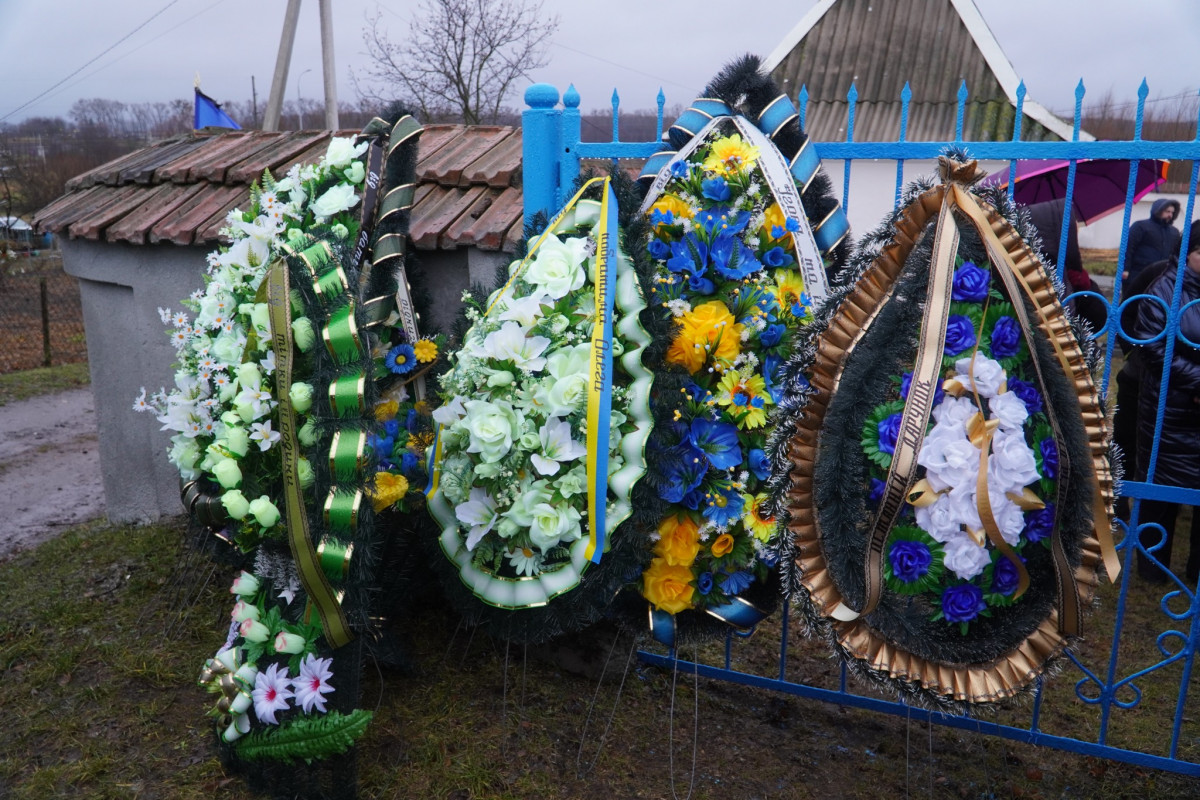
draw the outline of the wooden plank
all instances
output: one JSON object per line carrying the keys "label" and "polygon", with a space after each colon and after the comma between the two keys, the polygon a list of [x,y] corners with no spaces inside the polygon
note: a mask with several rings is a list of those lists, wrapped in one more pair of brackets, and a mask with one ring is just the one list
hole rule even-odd
{"label": "wooden plank", "polygon": [[145,150],[146,157],[131,163],[119,170],[117,177],[119,184],[130,183],[149,184],[154,182],[154,174],[156,169],[190,152],[203,144],[204,140],[189,138],[162,147]]}
{"label": "wooden plank", "polygon": [[191,181],[190,174],[195,166],[219,157],[221,153],[231,150],[243,139],[249,135],[247,132],[234,132],[224,134],[201,136],[202,145],[168,164],[164,164],[156,170],[155,181],[163,182],[185,183]]}
{"label": "wooden plank", "polygon": [[185,203],[206,188],[203,184],[186,185],[184,186],[168,183],[159,185],[163,189],[151,200],[149,199],[118,222],[107,229],[104,236],[107,241],[121,241],[133,244],[144,244],[151,228],[161,220],[173,214]]}
{"label": "wooden plank", "polygon": [[276,168],[308,150],[317,143],[327,143],[329,139],[328,132],[314,132],[316,133],[292,134],[277,140],[229,168],[226,177],[226,183],[251,183],[258,180],[265,170],[271,170],[274,177],[278,179],[282,177],[282,172],[276,173]]}
{"label": "wooden plank", "polygon": [[121,156],[74,177],[67,181],[65,187],[69,191],[87,188],[100,184],[114,185],[117,180],[116,176],[122,168],[143,158],[146,149],[157,149],[162,143],[157,143]]}
{"label": "wooden plank", "polygon": [[238,140],[234,146],[221,152],[219,156],[210,158],[195,165],[188,173],[188,182],[206,180],[213,183],[225,183],[227,174],[231,166],[288,134],[282,133],[274,133],[253,132]]}
{"label": "wooden plank", "polygon": [[200,190],[177,208],[175,213],[166,217],[151,228],[147,237],[150,244],[166,241],[181,245],[193,244],[198,227],[211,218],[215,212],[236,203],[242,198],[248,198],[248,188],[244,186],[225,187],[221,186],[202,185]]}
{"label": "wooden plank", "polygon": [[135,185],[128,185],[109,191],[110,201],[103,206],[93,210],[78,220],[70,224],[67,229],[69,236],[73,239],[80,238],[99,241],[102,232],[107,226],[118,220],[151,198],[158,192],[158,188]]}
{"label": "wooden plank", "polygon": [[108,191],[107,187],[99,186],[94,186],[87,189],[68,192],[36,212],[33,221],[33,226],[36,232],[41,233],[46,231],[57,233],[63,226],[63,220],[76,218],[87,207],[98,202],[98,197]]}

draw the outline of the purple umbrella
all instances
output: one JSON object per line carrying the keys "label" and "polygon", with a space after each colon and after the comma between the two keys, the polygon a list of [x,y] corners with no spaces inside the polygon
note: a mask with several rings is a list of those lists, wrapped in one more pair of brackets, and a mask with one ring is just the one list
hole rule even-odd
{"label": "purple umbrella", "polygon": [[[1076,218],[1085,225],[1124,207],[1128,182],[1130,162],[1126,160],[1079,159],[1077,163],[1073,201]],[[1017,161],[1014,199],[1017,204],[1025,206],[1066,197],[1069,163],[1065,160],[1043,159]],[[1133,198],[1135,202],[1166,181],[1168,161],[1156,159],[1139,160]],[[1008,187],[1010,169],[1006,167],[986,177],[982,183],[987,186]]]}

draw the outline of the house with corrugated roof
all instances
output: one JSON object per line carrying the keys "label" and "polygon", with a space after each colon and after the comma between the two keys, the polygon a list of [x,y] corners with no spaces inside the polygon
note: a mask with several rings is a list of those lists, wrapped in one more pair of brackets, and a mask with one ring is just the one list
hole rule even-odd
{"label": "house with corrugated roof", "polygon": [[[267,170],[280,177],[294,164],[317,162],[333,136],[329,131],[273,132],[239,131],[223,133],[194,132],[155,143],[71,179],[64,195],[35,214],[35,229],[59,236],[65,270],[79,279],[99,437],[108,518],[117,522],[141,521],[181,513],[177,473],[164,456],[169,438],[129,409],[140,388],[170,384],[175,355],[156,309],[173,308],[203,284],[207,254],[221,244],[220,231],[231,208],[247,206],[251,184]],[[448,329],[464,291],[472,282],[492,283],[496,267],[507,262],[524,232],[521,180],[522,133],[518,128],[495,126],[427,125],[420,140],[417,169],[418,186],[410,219],[410,233],[416,255],[430,276],[432,326]]]}
{"label": "house with corrugated roof", "polygon": [[[959,89],[965,81],[968,94],[964,108],[962,138],[969,152],[971,142],[1011,139],[1020,79],[973,0],[821,0],[782,38],[763,64],[783,90],[795,98],[804,87],[807,94],[805,128],[815,142],[847,141],[850,87],[855,89],[853,141],[895,142],[901,135],[902,97],[906,84],[911,94],[904,134],[907,141],[953,141],[956,135]],[[894,163],[859,162],[854,163],[847,209],[855,232],[870,230],[891,209],[896,177]],[[1023,102],[1022,140],[1033,141],[1071,139],[1073,124],[1059,118],[1028,95]],[[933,162],[913,160],[905,163],[905,180],[933,172]],[[825,161],[824,168],[835,181],[842,175],[841,163]],[[984,163],[989,171],[1006,165]],[[1091,135],[1081,130],[1080,139],[1093,140]]]}

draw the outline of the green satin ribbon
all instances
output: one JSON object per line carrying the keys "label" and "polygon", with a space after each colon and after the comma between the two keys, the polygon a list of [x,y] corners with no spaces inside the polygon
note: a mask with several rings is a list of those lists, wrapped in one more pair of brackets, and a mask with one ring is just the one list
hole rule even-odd
{"label": "green satin ribbon", "polygon": [[331,646],[337,648],[349,643],[353,637],[343,610],[317,558],[309,532],[309,524],[298,473],[299,451],[296,435],[296,419],[289,392],[292,381],[293,356],[288,267],[282,258],[271,265],[267,276],[272,346],[276,361],[276,399],[278,403],[284,503],[289,544],[301,581],[310,601],[317,608],[325,635]]}
{"label": "green satin ribbon", "polygon": [[347,491],[338,487],[331,487],[324,506],[324,517],[326,525],[332,530],[350,535],[356,532],[362,506],[363,494],[361,490]]}
{"label": "green satin ribbon", "polygon": [[348,430],[335,432],[330,448],[329,455],[330,471],[336,481],[342,481],[357,480],[367,464],[365,457],[367,437],[365,432]]}
{"label": "green satin ribbon", "polygon": [[364,391],[365,387],[365,376],[359,373],[340,377],[331,382],[328,392],[331,409],[334,416],[342,419],[364,415],[365,411]]}
{"label": "green satin ribbon", "polygon": [[338,365],[344,365],[358,359],[362,348],[352,304],[348,304],[334,311],[322,331],[322,337],[327,350]]}
{"label": "green satin ribbon", "polygon": [[353,542],[343,543],[331,537],[325,537],[318,546],[317,555],[325,574],[332,580],[344,580],[348,574],[354,548]]}

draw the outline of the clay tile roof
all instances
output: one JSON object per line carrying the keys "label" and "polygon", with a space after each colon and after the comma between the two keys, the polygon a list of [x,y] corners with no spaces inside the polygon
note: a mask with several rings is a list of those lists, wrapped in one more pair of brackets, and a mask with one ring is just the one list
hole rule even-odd
{"label": "clay tile roof", "polygon": [[[279,178],[295,163],[312,163],[322,157],[331,135],[328,131],[277,132],[239,131],[217,134],[196,132],[157,142],[68,180],[66,194],[34,214],[35,229],[75,238],[136,244],[169,242],[181,245],[215,245],[228,210],[247,203],[250,185],[267,169]],[[512,252],[522,235],[521,130],[509,126],[426,125],[418,152],[418,188],[410,226],[417,249],[452,249],[463,246]]]}

